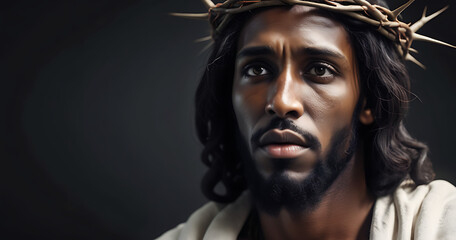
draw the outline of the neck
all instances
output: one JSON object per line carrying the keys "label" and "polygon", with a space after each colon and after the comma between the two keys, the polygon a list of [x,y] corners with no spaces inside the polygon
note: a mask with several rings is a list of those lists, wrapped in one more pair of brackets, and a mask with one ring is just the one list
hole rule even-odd
{"label": "neck", "polygon": [[368,239],[371,217],[371,212],[374,200],[368,193],[365,181],[363,157],[362,151],[358,151],[347,165],[345,169],[338,177],[329,189],[318,205],[313,209],[309,211],[296,213],[282,209],[279,214],[272,216],[258,208],[258,211],[261,227],[266,240],[287,239],[287,240],[302,239],[336,239],[347,239],[355,240]]}

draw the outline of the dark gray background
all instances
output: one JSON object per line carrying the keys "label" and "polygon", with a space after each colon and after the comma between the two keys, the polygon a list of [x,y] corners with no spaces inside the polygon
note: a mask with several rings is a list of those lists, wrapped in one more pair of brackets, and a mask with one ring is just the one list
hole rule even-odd
{"label": "dark gray background", "polygon": [[[0,49],[1,164],[0,239],[19,239],[26,236],[36,239],[153,239],[166,230],[185,220],[191,212],[206,201],[199,190],[199,181],[205,170],[199,159],[200,146],[194,130],[193,111],[193,95],[208,52],[199,54],[206,44],[192,42],[209,34],[208,26],[205,22],[186,20],[167,16],[169,12],[204,12],[204,6],[198,0],[150,1],[143,0],[121,1],[72,1],[13,1],[2,3],[0,21],[2,43]],[[456,184],[456,165],[453,155],[456,132],[456,93],[456,50],[425,43],[416,43],[415,47],[420,51],[418,58],[428,67],[425,71],[409,63],[414,93],[418,96],[412,103],[406,124],[413,136],[429,144],[433,162],[439,178]],[[456,4],[447,11],[419,32],[456,44]],[[426,3],[432,13],[451,1],[418,1],[403,16],[408,21],[417,21]]]}

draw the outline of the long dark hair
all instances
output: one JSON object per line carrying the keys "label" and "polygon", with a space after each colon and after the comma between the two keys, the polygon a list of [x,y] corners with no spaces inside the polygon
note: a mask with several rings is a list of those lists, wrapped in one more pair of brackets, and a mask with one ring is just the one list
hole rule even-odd
{"label": "long dark hair", "polygon": [[[350,36],[352,45],[356,55],[359,68],[361,98],[366,99],[367,107],[371,109],[375,119],[374,123],[361,128],[359,134],[365,145],[365,170],[367,186],[372,195],[377,197],[392,193],[404,179],[409,177],[418,185],[428,183],[434,179],[434,174],[431,163],[427,155],[428,149],[426,145],[411,137],[404,126],[403,121],[407,111],[410,98],[410,80],[402,59],[395,51],[395,46],[372,28],[352,19],[328,12],[329,17],[335,18],[342,23]],[[202,191],[208,199],[218,202],[230,202],[237,198],[246,187],[239,150],[235,148],[235,134],[237,127],[231,99],[237,43],[240,32],[247,19],[261,10],[240,14],[232,19],[228,27],[214,39],[214,47],[207,64],[205,72],[197,89],[195,101],[196,109],[196,126],[199,139],[204,146],[201,156],[203,163],[209,168],[202,181]],[[226,192],[222,193],[216,191],[218,183],[224,185]],[[385,5],[381,2],[374,3]]]}

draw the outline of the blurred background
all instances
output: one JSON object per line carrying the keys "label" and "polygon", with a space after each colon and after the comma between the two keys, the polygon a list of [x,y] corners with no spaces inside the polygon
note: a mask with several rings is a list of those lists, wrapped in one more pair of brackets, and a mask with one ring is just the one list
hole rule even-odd
{"label": "blurred background", "polygon": [[[183,221],[197,208],[206,202],[199,189],[200,181],[205,169],[199,159],[200,145],[195,134],[193,115],[193,96],[209,51],[200,53],[206,44],[193,41],[209,34],[207,22],[169,17],[168,12],[205,12],[203,4],[197,0],[159,1],[155,0],[37,1],[17,0],[2,3],[0,10],[0,112],[0,239],[141,239],[152,239]],[[438,178],[456,183],[454,152],[456,132],[456,50],[425,43],[415,43],[415,47],[421,53],[416,57],[427,66],[427,71],[408,63],[416,99],[412,102],[406,124],[412,135],[428,144]],[[423,28],[420,33],[456,44],[456,3],[449,10]],[[418,21],[425,4],[432,13],[448,4],[450,0],[418,0],[403,16],[406,21]],[[401,5],[396,0],[391,7]]]}

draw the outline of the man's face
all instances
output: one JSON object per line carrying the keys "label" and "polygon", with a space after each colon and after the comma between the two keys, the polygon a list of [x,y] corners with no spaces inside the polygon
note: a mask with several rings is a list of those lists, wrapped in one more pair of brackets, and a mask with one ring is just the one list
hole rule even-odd
{"label": "man's face", "polygon": [[[296,6],[290,9],[277,8],[264,11],[253,17],[244,27],[239,38],[233,85],[232,100],[240,132],[240,137],[248,156],[246,167],[247,177],[252,192],[261,192],[262,196],[258,198],[270,197],[279,204],[284,201],[280,195],[287,194],[323,194],[352,155],[354,129],[358,116],[354,116],[359,96],[359,89],[357,83],[357,68],[349,37],[343,26],[334,20],[324,16],[318,9],[301,6]],[[316,186],[318,182],[326,182],[321,186]],[[292,189],[296,189],[297,193],[291,193]],[[292,187],[281,185],[297,185]],[[306,187],[316,190],[309,191]]]}

